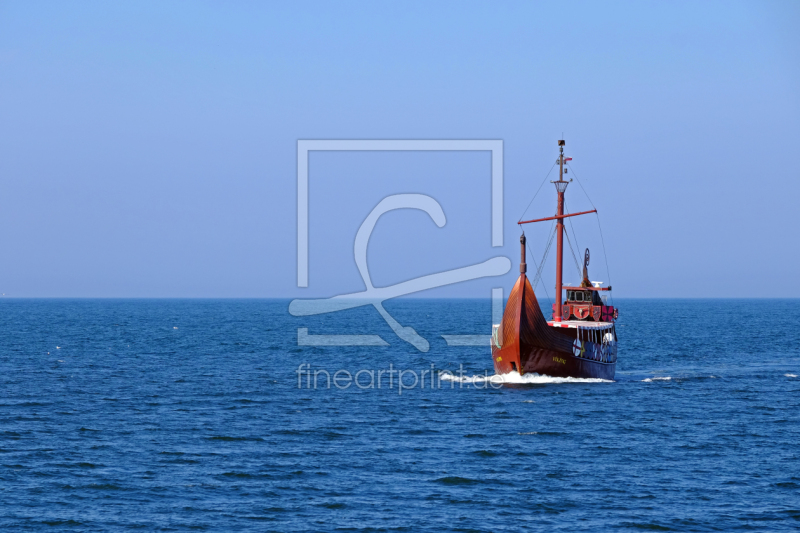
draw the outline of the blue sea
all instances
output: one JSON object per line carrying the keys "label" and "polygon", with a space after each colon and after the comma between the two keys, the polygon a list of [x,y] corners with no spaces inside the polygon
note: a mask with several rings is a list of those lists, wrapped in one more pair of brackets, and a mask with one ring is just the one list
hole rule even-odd
{"label": "blue sea", "polygon": [[[388,311],[401,325],[412,327],[431,344],[425,353],[398,338],[372,306],[312,317],[291,317],[286,300],[29,300],[3,299],[0,310],[0,529],[20,531],[431,531],[726,531],[743,530],[798,531],[800,520],[800,300],[618,300],[619,359],[614,383],[525,376],[510,384],[486,381],[493,371],[489,346],[449,346],[441,335],[490,334],[490,300],[398,300],[385,303]],[[299,328],[312,335],[379,335],[387,346],[298,346]]]}

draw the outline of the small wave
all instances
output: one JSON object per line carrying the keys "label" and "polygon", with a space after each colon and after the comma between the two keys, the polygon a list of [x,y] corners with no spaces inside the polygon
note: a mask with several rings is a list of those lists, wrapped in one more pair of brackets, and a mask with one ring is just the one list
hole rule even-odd
{"label": "small wave", "polygon": [[93,483],[81,488],[85,488],[97,490],[127,490],[122,487],[118,485],[111,483]]}
{"label": "small wave", "polygon": [[672,379],[670,375],[665,377],[658,377],[648,378],[641,381],[645,382],[662,381],[669,381]]}
{"label": "small wave", "polygon": [[449,476],[434,480],[434,482],[443,484],[448,485],[463,485],[476,484],[480,482],[469,478],[460,477],[456,476]]}
{"label": "small wave", "polygon": [[547,384],[570,383],[611,383],[614,381],[595,378],[553,377],[534,373],[521,375],[517,372],[511,372],[506,374],[483,375],[469,376],[458,376],[448,373],[443,373],[440,375],[442,380],[464,383],[484,383],[488,382],[502,384]]}
{"label": "small wave", "polygon": [[71,519],[65,520],[56,519],[54,520],[44,520],[40,523],[50,526],[59,526],[63,525],[66,526],[78,526],[83,525],[82,523]]}
{"label": "small wave", "polygon": [[792,374],[788,373],[784,375],[785,377],[796,378],[799,376],[796,374]]}
{"label": "small wave", "polygon": [[658,531],[668,531],[672,529],[655,523],[649,522],[644,523],[632,522],[622,522],[623,526],[636,529],[640,529]]}
{"label": "small wave", "polygon": [[335,503],[327,503],[321,505],[329,509],[341,509],[346,507],[346,504],[339,502]]}
{"label": "small wave", "polygon": [[262,441],[263,439],[256,437],[236,437],[221,435],[217,435],[219,436],[206,437],[206,440],[219,441]]}
{"label": "small wave", "polygon": [[472,453],[482,457],[494,457],[499,455],[499,454],[490,450],[476,450],[478,451],[473,451]]}
{"label": "small wave", "polygon": [[245,472],[226,472],[221,475],[232,478],[250,478],[254,477],[250,474]]}

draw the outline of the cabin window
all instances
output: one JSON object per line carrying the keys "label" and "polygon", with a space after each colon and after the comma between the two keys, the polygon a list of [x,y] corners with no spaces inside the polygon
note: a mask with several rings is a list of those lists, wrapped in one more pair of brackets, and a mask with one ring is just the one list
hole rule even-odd
{"label": "cabin window", "polygon": [[575,292],[573,291],[567,291],[567,300],[574,300],[575,296]]}
{"label": "cabin window", "polygon": [[576,300],[579,301],[584,301],[584,296],[583,292],[576,292]]}

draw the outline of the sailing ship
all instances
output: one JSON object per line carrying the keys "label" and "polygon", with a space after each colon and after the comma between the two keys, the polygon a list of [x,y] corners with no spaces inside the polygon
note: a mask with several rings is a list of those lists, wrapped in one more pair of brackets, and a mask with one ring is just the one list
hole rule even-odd
{"label": "sailing ship", "polygon": [[619,311],[607,303],[612,286],[600,287],[604,283],[589,281],[588,269],[590,254],[586,249],[580,286],[566,286],[562,283],[564,218],[597,212],[594,210],[564,214],[564,195],[570,181],[564,181],[565,167],[564,140],[559,140],[559,181],[553,181],[557,194],[557,215],[550,217],[521,221],[519,225],[556,220],[556,292],[551,321],[545,318],[527,275],[526,250],[526,238],[524,232],[520,238],[521,254],[520,275],[509,295],[500,324],[493,325],[491,345],[495,370],[499,375],[514,372],[521,374],[534,373],[556,377],[597,378],[610,380],[614,378],[617,358],[617,337],[615,324]]}

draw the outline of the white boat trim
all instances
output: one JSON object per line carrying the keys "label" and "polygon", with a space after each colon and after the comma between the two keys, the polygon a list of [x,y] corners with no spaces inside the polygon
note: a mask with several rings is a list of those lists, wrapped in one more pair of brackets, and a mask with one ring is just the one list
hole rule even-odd
{"label": "white boat trim", "polygon": [[613,327],[615,323],[609,322],[574,321],[562,321],[560,322],[548,321],[548,325],[552,327],[572,328],[583,329],[590,329],[594,330],[603,329],[607,329]]}

